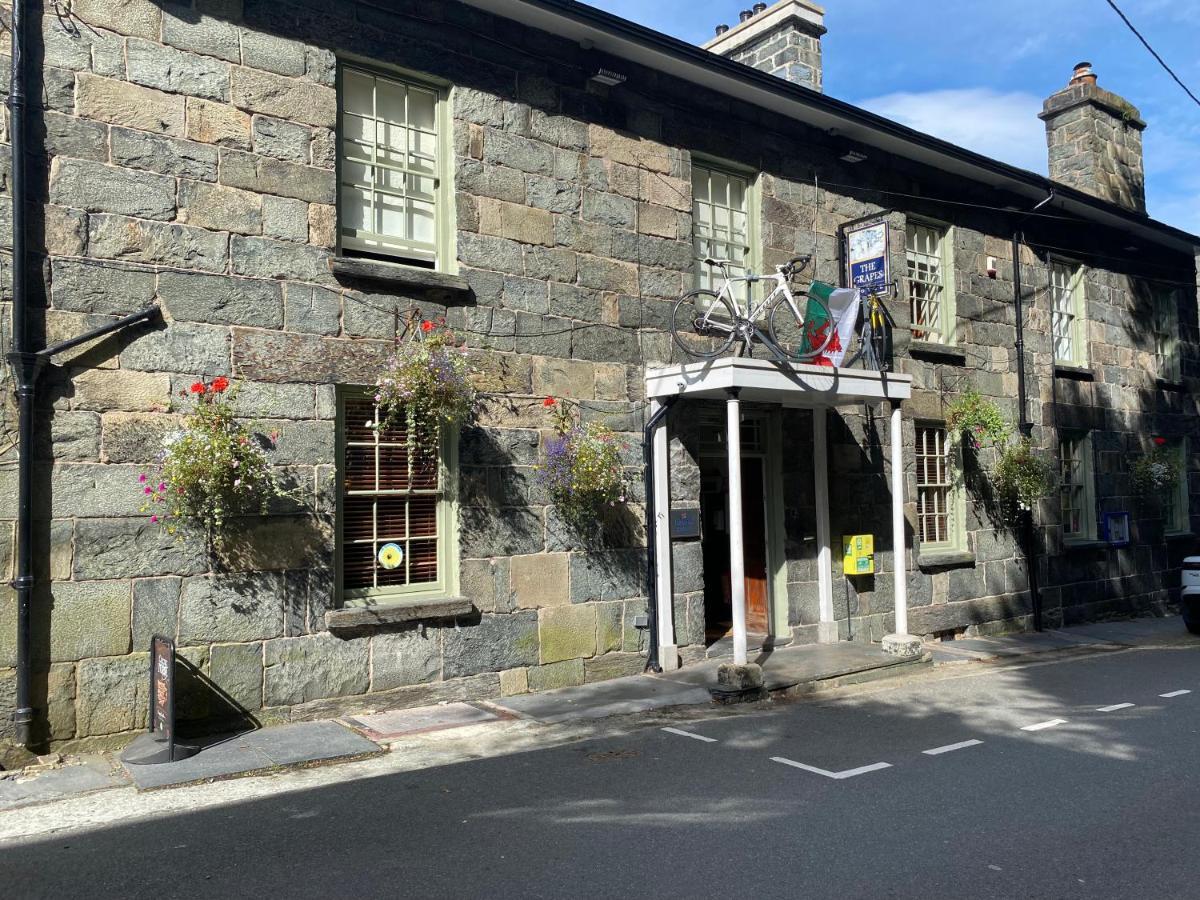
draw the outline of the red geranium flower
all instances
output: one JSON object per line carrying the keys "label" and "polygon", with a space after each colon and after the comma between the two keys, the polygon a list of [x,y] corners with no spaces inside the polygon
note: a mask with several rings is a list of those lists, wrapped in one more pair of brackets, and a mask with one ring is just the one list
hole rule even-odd
{"label": "red geranium flower", "polygon": [[196,382],[191,385],[190,390],[193,394],[202,394],[206,392],[206,387],[203,382]]}
{"label": "red geranium flower", "polygon": [[215,392],[224,392],[229,386],[229,382],[227,378],[223,376],[219,376],[212,382],[211,389]]}
{"label": "red geranium flower", "polygon": [[547,396],[543,402],[543,407],[551,407],[556,404],[556,400],[551,396]]}
{"label": "red geranium flower", "polygon": [[1163,446],[1167,443],[1167,439],[1163,437],[1159,436],[1154,436],[1153,440],[1156,446]]}
{"label": "red geranium flower", "polygon": [[427,332],[433,330],[434,326],[433,322],[427,320],[422,321],[420,326],[422,331]]}

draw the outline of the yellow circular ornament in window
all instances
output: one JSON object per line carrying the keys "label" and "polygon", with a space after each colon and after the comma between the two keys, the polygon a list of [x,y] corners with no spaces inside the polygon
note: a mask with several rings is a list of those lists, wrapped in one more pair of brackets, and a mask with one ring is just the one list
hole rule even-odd
{"label": "yellow circular ornament in window", "polygon": [[400,546],[394,543],[388,543],[379,548],[377,558],[379,563],[382,568],[389,570],[395,569],[403,563],[404,555],[404,551]]}

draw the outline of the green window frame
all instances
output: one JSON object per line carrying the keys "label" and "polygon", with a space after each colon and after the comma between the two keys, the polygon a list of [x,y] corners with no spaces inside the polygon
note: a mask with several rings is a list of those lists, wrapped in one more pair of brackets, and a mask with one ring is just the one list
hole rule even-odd
{"label": "green window frame", "polygon": [[[728,268],[731,277],[761,271],[761,254],[759,236],[759,186],[757,176],[749,171],[705,159],[694,159],[692,164],[693,208],[693,248],[695,287],[718,291],[722,284],[722,273],[702,263],[706,257],[732,260],[734,264]],[[746,282],[734,284],[734,295],[742,302],[747,301]]]}
{"label": "green window frame", "polygon": [[961,445],[953,437],[943,423],[916,423],[914,453],[916,467],[917,533],[922,551],[946,551],[965,550],[965,497],[961,459]]}
{"label": "green window frame", "polygon": [[1162,511],[1165,531],[1170,534],[1182,534],[1190,531],[1190,512],[1189,507],[1190,495],[1188,477],[1188,447],[1186,438],[1178,438],[1169,442],[1168,446],[1179,475],[1176,485],[1163,500]]}
{"label": "green window frame", "polygon": [[940,344],[952,345],[956,343],[956,312],[955,303],[952,228],[929,220],[909,219],[906,224],[906,269],[912,337],[917,340]]}
{"label": "green window frame", "polygon": [[1088,433],[1064,433],[1059,436],[1060,494],[1060,508],[1062,519],[1063,536],[1065,540],[1090,540],[1096,537],[1095,493],[1091,438]]}
{"label": "green window frame", "polygon": [[1159,285],[1152,288],[1154,301],[1154,335],[1159,377],[1168,382],[1180,382],[1182,378],[1179,331],[1179,293],[1174,289]]}
{"label": "green window frame", "polygon": [[372,257],[440,271],[451,271],[454,266],[452,247],[452,211],[449,97],[447,87],[406,74],[381,71],[349,61],[339,65],[338,88],[339,110],[337,172],[338,196],[338,252],[344,255]]}
{"label": "green window frame", "polygon": [[[338,392],[337,447],[337,584],[339,600],[346,606],[371,606],[408,599],[453,596],[457,590],[458,548],[456,494],[457,436],[444,428],[433,447],[409,446],[407,430],[403,424],[385,427],[370,392],[347,387]],[[380,560],[380,549],[393,542],[404,551],[400,565],[389,570]]]}
{"label": "green window frame", "polygon": [[1052,258],[1050,262],[1051,290],[1051,327],[1054,358],[1055,362],[1067,365],[1082,366],[1087,365],[1084,269],[1082,265],[1066,260]]}

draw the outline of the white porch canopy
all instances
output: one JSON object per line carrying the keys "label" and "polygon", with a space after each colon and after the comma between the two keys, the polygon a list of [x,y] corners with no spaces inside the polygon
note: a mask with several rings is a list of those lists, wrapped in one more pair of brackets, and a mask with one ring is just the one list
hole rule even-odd
{"label": "white porch canopy", "polygon": [[[726,357],[716,360],[647,369],[644,386],[654,415],[668,397],[725,400],[729,487],[728,519],[733,630],[734,662],[740,665],[747,662],[741,470],[741,401],[814,409],[814,473],[818,556],[819,636],[822,642],[836,642],[838,635],[832,597],[832,546],[830,533],[827,446],[827,408],[888,400],[891,405],[891,482],[896,634],[885,637],[884,650],[913,653],[914,639],[907,635],[907,555],[905,547],[903,508],[903,457],[900,402],[911,398],[912,376],[866,370],[807,365],[783,365],[772,360]],[[665,669],[679,666],[673,615],[672,555],[670,530],[669,459],[666,418],[661,416],[652,436],[654,466],[655,567],[659,661]]]}

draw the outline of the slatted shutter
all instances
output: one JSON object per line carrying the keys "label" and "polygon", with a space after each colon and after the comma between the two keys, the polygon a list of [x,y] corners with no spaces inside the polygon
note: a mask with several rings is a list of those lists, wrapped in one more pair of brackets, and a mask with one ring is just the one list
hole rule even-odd
{"label": "slatted shutter", "polygon": [[[403,424],[380,428],[378,410],[370,398],[344,398],[341,479],[341,505],[342,589],[348,597],[365,596],[380,590],[435,590],[444,582],[443,545],[445,538],[444,492],[440,440],[416,437],[415,446]],[[404,551],[401,564],[389,569],[380,562],[380,549],[393,543]]]}

